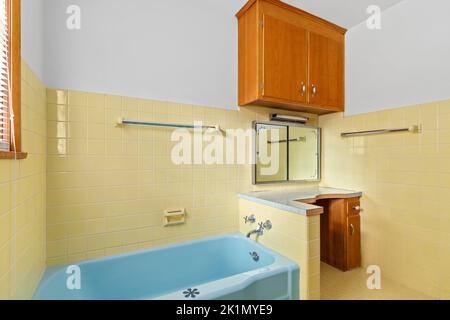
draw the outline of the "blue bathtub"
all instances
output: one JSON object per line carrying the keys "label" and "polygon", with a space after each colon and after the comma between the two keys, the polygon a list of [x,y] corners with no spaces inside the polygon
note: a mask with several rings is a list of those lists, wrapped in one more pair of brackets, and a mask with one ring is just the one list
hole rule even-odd
{"label": "blue bathtub", "polygon": [[193,241],[181,244],[78,263],[81,289],[69,289],[65,282],[74,274],[67,273],[68,265],[48,268],[34,296],[37,300],[65,300],[80,299],[84,300],[147,299],[182,300],[198,300],[223,299],[244,300],[299,299],[299,266],[292,261],[241,235],[236,234]]}

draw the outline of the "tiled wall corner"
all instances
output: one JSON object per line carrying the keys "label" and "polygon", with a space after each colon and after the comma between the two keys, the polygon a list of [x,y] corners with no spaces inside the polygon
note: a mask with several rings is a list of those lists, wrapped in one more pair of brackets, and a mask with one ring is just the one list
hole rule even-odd
{"label": "tiled wall corner", "polygon": [[[450,298],[450,278],[447,271],[450,270],[450,208],[448,201],[450,194],[450,100],[377,112],[349,117],[345,117],[341,114],[333,114],[319,117],[319,123],[323,130],[323,178],[322,185],[360,190],[364,193],[362,200],[362,252],[364,265],[379,265],[384,276],[411,288],[437,298]],[[401,133],[341,139],[340,133],[355,130],[369,130],[383,128],[407,127],[421,123],[423,130],[421,134]]]}
{"label": "tiled wall corner", "polygon": [[45,267],[45,232],[46,224],[45,220],[46,204],[46,125],[46,90],[44,86],[27,64],[22,61],[22,149],[29,154],[26,160],[0,160],[0,299],[30,299],[40,279]]}
{"label": "tiled wall corner", "polygon": [[[238,220],[237,192],[256,189],[251,185],[251,165],[174,165],[170,157],[173,144],[170,139],[173,129],[129,126],[120,129],[114,125],[120,117],[137,120],[177,123],[192,123],[199,120],[206,124],[219,124],[224,128],[251,128],[252,120],[267,120],[270,110],[256,109],[229,110],[175,103],[71,91],[49,89],[47,93],[48,98],[47,227],[47,252],[49,265],[72,262],[213,235],[238,231]],[[173,208],[187,208],[187,224],[163,228],[163,210]],[[310,115],[313,124],[318,118]]]}
{"label": "tiled wall corner", "polygon": [[251,214],[255,214],[259,221],[263,221],[270,220],[274,227],[270,230],[264,233],[257,241],[275,251],[296,262],[300,268],[300,300],[315,300],[320,299],[320,216],[311,216],[309,217],[258,204],[241,198],[239,201],[240,220],[239,229],[241,233],[245,234],[256,227],[244,223],[244,216]]}

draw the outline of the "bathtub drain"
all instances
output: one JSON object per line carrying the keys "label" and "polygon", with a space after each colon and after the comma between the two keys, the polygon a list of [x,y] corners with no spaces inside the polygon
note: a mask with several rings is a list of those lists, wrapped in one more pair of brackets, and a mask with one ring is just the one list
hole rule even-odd
{"label": "bathtub drain", "polygon": [[252,258],[255,262],[258,262],[259,261],[259,257],[258,253],[254,251],[255,252],[251,252],[249,253]]}

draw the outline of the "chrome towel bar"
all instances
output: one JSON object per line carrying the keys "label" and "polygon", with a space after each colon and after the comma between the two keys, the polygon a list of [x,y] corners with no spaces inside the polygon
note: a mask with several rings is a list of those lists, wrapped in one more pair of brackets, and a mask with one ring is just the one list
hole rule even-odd
{"label": "chrome towel bar", "polygon": [[130,120],[126,120],[122,118],[119,118],[116,124],[116,126],[132,125],[149,126],[154,126],[165,127],[176,128],[197,129],[213,129],[217,131],[222,131],[222,130],[219,125],[210,126],[183,124],[162,123],[156,122],[149,122]]}
{"label": "chrome towel bar", "polygon": [[299,137],[297,138],[286,140],[287,139],[275,141],[267,141],[268,144],[284,143],[289,142],[306,142],[306,137]]}
{"label": "chrome towel bar", "polygon": [[362,136],[371,135],[382,134],[400,132],[420,133],[421,129],[421,126],[417,125],[413,125],[412,127],[406,128],[383,129],[375,130],[362,131],[352,132],[347,132],[341,133],[341,137],[349,137]]}

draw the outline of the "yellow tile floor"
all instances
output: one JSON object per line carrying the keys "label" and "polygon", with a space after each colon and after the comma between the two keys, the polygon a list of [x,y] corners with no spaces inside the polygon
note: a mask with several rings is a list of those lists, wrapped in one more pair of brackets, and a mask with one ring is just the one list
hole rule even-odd
{"label": "yellow tile floor", "polygon": [[371,290],[367,288],[366,283],[368,276],[363,268],[356,269],[346,272],[342,272],[324,263],[321,263],[321,299],[324,300],[426,300],[432,299],[431,297],[416,291],[409,289],[390,280],[382,278],[381,283],[381,290]]}

